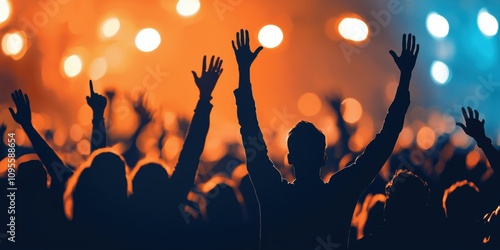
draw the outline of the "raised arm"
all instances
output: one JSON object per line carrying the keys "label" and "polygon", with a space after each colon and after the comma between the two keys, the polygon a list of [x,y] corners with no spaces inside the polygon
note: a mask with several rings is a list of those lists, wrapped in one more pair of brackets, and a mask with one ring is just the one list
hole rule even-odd
{"label": "raised arm", "polygon": [[336,113],[337,119],[337,124],[336,124],[339,130],[342,149],[341,157],[345,154],[350,152],[348,145],[349,140],[351,136],[352,135],[348,132],[346,123],[342,115],[341,108],[342,99],[340,96],[336,96],[328,100],[331,108]]}
{"label": "raised arm", "polygon": [[486,136],[484,127],[485,119],[479,120],[479,112],[476,110],[473,111],[471,107],[467,107],[468,115],[464,107],[462,107],[463,116],[465,120],[465,125],[459,122],[455,123],[462,128],[466,134],[470,136],[476,141],[478,146],[482,149],[486,156],[492,168],[496,173],[500,173],[500,152],[497,151],[492,144],[492,140]]}
{"label": "raised arm", "polygon": [[90,80],[89,83],[90,92],[90,96],[86,96],[87,104],[92,108],[93,114],[92,125],[93,125],[91,137],[91,153],[97,149],[103,148],[107,146],[107,133],[106,128],[104,122],[104,111],[107,104],[107,99],[103,96],[95,92],[94,92],[92,80]]}
{"label": "raised arm", "polygon": [[137,146],[136,142],[139,136],[145,127],[152,121],[153,113],[150,106],[146,104],[148,99],[147,99],[144,93],[141,93],[136,101],[132,100],[132,97],[128,96],[127,97],[130,103],[132,103],[135,112],[139,118],[139,124],[137,128],[132,136],[129,140],[130,142],[130,146],[127,150],[123,155],[127,162],[128,166],[135,166],[142,156],[142,153]]}
{"label": "raised arm", "polygon": [[250,69],[253,62],[259,53],[263,49],[262,45],[253,52],[251,51],[249,41],[249,34],[247,30],[241,30],[236,35],[236,42],[232,40],[232,45],[238,65],[239,71],[239,87],[234,92],[236,99],[238,120],[240,125],[240,131],[242,138],[247,160],[247,168],[253,183],[257,191],[258,195],[265,191],[269,186],[281,183],[282,179],[281,175],[269,158],[267,148],[257,119],[255,102],[253,96],[250,80]]}
{"label": "raised arm", "polygon": [[45,166],[52,179],[51,184],[51,189],[55,188],[60,191],[64,190],[67,179],[72,175],[73,171],[69,168],[65,166],[60,158],[41,136],[33,126],[31,119],[31,111],[29,99],[27,94],[23,94],[22,90],[17,90],[12,93],[11,96],[16,106],[17,112],[16,112],[10,107],[9,110],[14,120],[21,125],[31,142],[34,149],[41,161]]}
{"label": "raised arm", "polygon": [[410,103],[409,85],[411,76],[419,51],[419,46],[415,41],[415,36],[409,35],[407,40],[406,34],[403,36],[401,56],[397,56],[395,52],[391,50],[390,53],[401,72],[400,77],[399,85],[394,99],[385,118],[383,126],[380,132],[376,135],[375,139],[370,142],[363,153],[356,160],[352,165],[339,172],[351,173],[355,176],[353,182],[354,188],[361,193],[372,182],[391,154],[398,138],[399,134],[403,127],[405,115]]}
{"label": "raised arm", "polygon": [[192,71],[193,77],[200,94],[198,102],[180,154],[179,159],[174,172],[172,176],[171,181],[177,199],[185,199],[190,189],[193,185],[199,162],[200,157],[203,151],[210,123],[210,113],[213,106],[210,102],[212,98],[212,92],[219,78],[223,71],[222,66],[223,61],[218,58],[214,61],[214,55],[211,59],[207,70],[207,63],[206,56],[204,56],[202,66],[201,76],[198,76],[196,72]]}

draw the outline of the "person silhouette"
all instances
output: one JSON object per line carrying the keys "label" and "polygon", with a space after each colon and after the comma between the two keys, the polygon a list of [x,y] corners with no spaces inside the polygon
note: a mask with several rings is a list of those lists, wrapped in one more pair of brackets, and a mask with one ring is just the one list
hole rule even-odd
{"label": "person silhouette", "polygon": [[372,249],[427,249],[437,245],[432,240],[429,225],[429,201],[430,189],[427,183],[417,175],[406,169],[398,169],[391,180],[386,187],[386,203],[384,209],[385,228],[373,234],[367,235],[357,242],[353,248],[357,250]]}
{"label": "person silhouette", "polygon": [[419,51],[419,46],[415,42],[415,37],[403,35],[403,50],[399,57],[392,49],[390,53],[401,72],[400,82],[393,102],[390,107],[382,129],[354,163],[335,173],[326,184],[319,177],[320,168],[325,164],[326,157],[325,150],[326,146],[324,134],[311,123],[304,121],[299,122],[288,134],[288,161],[293,167],[296,179],[293,183],[288,183],[281,175],[269,158],[267,148],[258,122],[250,78],[250,66],[264,47],[258,47],[253,53],[250,49],[249,32],[240,29],[232,43],[239,69],[239,86],[234,92],[241,135],[246,154],[247,168],[261,207],[261,249],[320,249],[325,246],[334,249],[347,249],[352,215],[358,198],[375,177],[390,155],[403,126],[405,114],[410,104],[409,85],[411,76]]}
{"label": "person silhouette", "polygon": [[492,168],[495,172],[500,173],[500,152],[496,150],[492,144],[492,140],[486,136],[484,127],[485,119],[479,120],[479,113],[477,110],[473,110],[471,107],[467,107],[468,114],[463,106],[462,108],[462,112],[465,122],[465,126],[462,122],[457,122],[456,125],[462,128],[465,133],[471,137],[477,142],[477,146],[482,149],[488,160]]}
{"label": "person silhouette", "polygon": [[[182,148],[175,170],[170,178],[165,168],[161,163],[149,162],[141,163],[133,177],[133,193],[131,199],[135,220],[135,227],[140,226],[143,230],[138,244],[156,249],[164,248],[173,249],[185,249],[185,239],[190,236],[187,230],[188,226],[185,222],[180,210],[184,208],[182,204],[187,204],[187,196],[194,183],[200,157],[203,151],[210,123],[212,93],[223,70],[222,66],[223,60],[212,56],[207,68],[207,57],[203,56],[202,71],[200,77],[196,72],[192,71],[193,76],[200,93],[197,105]],[[165,235],[170,236],[165,240]]]}

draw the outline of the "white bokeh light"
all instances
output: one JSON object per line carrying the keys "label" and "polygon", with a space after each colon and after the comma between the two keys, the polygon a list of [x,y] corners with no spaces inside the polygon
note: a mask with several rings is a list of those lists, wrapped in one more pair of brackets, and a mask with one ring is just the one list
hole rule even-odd
{"label": "white bokeh light", "polygon": [[7,0],[0,0],[0,24],[6,22],[9,18],[11,14],[12,10],[10,2]]}
{"label": "white bokeh light", "polygon": [[431,12],[431,13],[427,15],[426,22],[426,26],[428,31],[433,37],[438,38],[443,38],[447,36],[449,32],[449,24],[447,20],[442,16],[434,12]]}
{"label": "white bokeh light", "polygon": [[81,58],[77,55],[72,55],[68,57],[67,57],[64,62],[64,71],[67,76],[71,78],[76,76],[81,72],[82,68],[82,63]]}
{"label": "white bokeh light", "polygon": [[138,49],[143,52],[149,52],[153,51],[160,45],[161,41],[161,37],[159,33],[155,29],[151,28],[147,28],[142,30],[137,34],[137,35],[135,39],[135,44]]}
{"label": "white bokeh light", "polygon": [[15,33],[8,33],[3,36],[2,41],[2,48],[5,54],[8,55],[16,55],[20,53],[25,45],[25,42],[22,35],[18,32],[13,32]]}
{"label": "white bokeh light", "polygon": [[437,83],[441,85],[448,83],[450,79],[450,71],[447,65],[444,63],[440,61],[434,61],[431,65],[431,75],[433,80]]}
{"label": "white bokeh light", "polygon": [[176,9],[179,15],[187,17],[195,14],[199,11],[200,7],[200,1],[198,0],[179,0],[176,6]]}
{"label": "white bokeh light", "polygon": [[490,37],[496,35],[498,31],[498,22],[496,18],[488,12],[486,8],[484,8],[479,11],[477,18],[477,24],[481,32],[486,36]]}
{"label": "white bokeh light", "polygon": [[339,23],[338,30],[342,37],[348,40],[357,41],[362,41],[366,39],[368,35],[369,30],[367,24],[361,20],[356,18],[345,18]]}
{"label": "white bokeh light", "polygon": [[281,29],[278,26],[270,24],[265,26],[261,28],[258,34],[258,39],[259,41],[262,45],[263,46],[267,48],[274,48],[281,44],[281,43],[283,39],[283,33]]}
{"label": "white bokeh light", "polygon": [[104,21],[101,27],[101,33],[103,36],[104,37],[109,38],[114,36],[115,35],[116,35],[120,28],[120,22],[118,18],[109,18]]}

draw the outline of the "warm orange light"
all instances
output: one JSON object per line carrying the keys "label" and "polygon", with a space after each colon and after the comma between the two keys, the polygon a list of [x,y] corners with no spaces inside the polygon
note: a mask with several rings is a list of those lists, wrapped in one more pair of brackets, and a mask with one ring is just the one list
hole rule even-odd
{"label": "warm orange light", "polygon": [[410,147],[413,142],[414,138],[414,133],[412,129],[410,127],[406,126],[402,129],[402,130],[398,138],[399,145],[404,148],[406,148]]}
{"label": "warm orange light", "polygon": [[116,35],[118,32],[120,28],[120,22],[118,18],[113,17],[113,18],[106,19],[102,24],[101,29],[101,35],[105,38],[110,38]]}
{"label": "warm orange light", "polygon": [[361,118],[363,110],[361,105],[356,99],[352,98],[346,98],[342,103],[342,111],[343,119],[348,123],[355,123]]}
{"label": "warm orange light", "polygon": [[89,140],[85,139],[83,140],[82,140],[77,144],[77,148],[80,154],[85,155],[90,155],[91,146]]}
{"label": "warm orange light", "polygon": [[281,44],[281,43],[283,39],[283,33],[281,29],[277,26],[275,25],[269,24],[260,29],[259,33],[258,34],[258,39],[259,41],[262,45],[263,46],[267,48],[274,48]]}
{"label": "warm orange light", "polygon": [[21,59],[24,55],[27,49],[26,46],[27,40],[25,35],[24,32],[16,31],[12,32],[10,32],[5,34],[2,39],[2,49],[4,54],[10,56],[15,60],[17,60]]}
{"label": "warm orange light", "polygon": [[351,17],[347,17],[349,18],[345,18],[339,23],[338,30],[342,37],[346,38],[345,39],[358,42],[366,39],[369,31],[366,23],[360,19]]}
{"label": "warm orange light", "polygon": [[469,152],[466,157],[466,165],[468,169],[473,169],[479,162],[481,157],[480,153],[475,150]]}
{"label": "warm orange light", "polygon": [[353,152],[358,152],[362,151],[365,145],[365,140],[364,136],[360,135],[360,133],[357,133],[350,137],[348,144],[349,149]]}
{"label": "warm orange light", "polygon": [[10,17],[11,16],[12,8],[10,1],[6,0],[0,0],[0,24],[4,24]]}
{"label": "warm orange light", "polygon": [[165,157],[170,161],[175,159],[178,154],[179,154],[181,147],[183,141],[178,137],[176,136],[172,136],[168,138],[167,139],[164,144],[162,149]]}
{"label": "warm orange light", "polygon": [[299,111],[304,115],[309,116],[313,116],[317,114],[320,110],[322,105],[320,99],[316,94],[312,93],[304,93],[299,99],[297,103]]}
{"label": "warm orange light", "polygon": [[191,16],[195,14],[199,11],[200,7],[200,1],[198,0],[179,0],[176,6],[176,9],[179,15],[187,17]]}
{"label": "warm orange light", "polygon": [[135,44],[138,49],[143,52],[151,52],[155,50],[160,45],[161,41],[161,37],[157,30],[156,30],[152,28],[148,28],[141,30],[136,36],[135,40]]}
{"label": "warm orange light", "polygon": [[65,59],[63,66],[65,75],[71,78],[76,76],[81,72],[82,68],[82,61],[79,55],[71,55]]}
{"label": "warm orange light", "polygon": [[91,62],[89,66],[89,78],[93,80],[97,80],[101,78],[106,74],[107,68],[107,63],[105,59],[106,58],[100,57]]}
{"label": "warm orange light", "polygon": [[73,141],[77,142],[81,140],[83,136],[83,131],[82,127],[78,124],[73,124],[70,129],[70,137]]}
{"label": "warm orange light", "polygon": [[417,144],[421,149],[425,150],[429,149],[434,145],[436,138],[436,136],[434,132],[430,127],[424,126],[418,131],[417,136]]}

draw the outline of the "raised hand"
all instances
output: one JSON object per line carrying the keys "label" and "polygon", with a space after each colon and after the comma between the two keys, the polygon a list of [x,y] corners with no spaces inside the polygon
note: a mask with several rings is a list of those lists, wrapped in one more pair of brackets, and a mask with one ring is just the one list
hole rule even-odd
{"label": "raised hand", "polygon": [[137,114],[139,116],[140,122],[141,125],[145,125],[149,123],[152,119],[153,113],[150,108],[147,104],[147,100],[144,93],[138,95],[138,99],[135,101],[131,99],[133,97],[127,96],[128,100],[132,103],[134,110]]}
{"label": "raised hand", "polygon": [[114,98],[116,93],[114,89],[109,89],[105,91],[105,95],[109,101],[113,101]]}
{"label": "raised hand", "polygon": [[415,64],[419,51],[419,44],[416,44],[415,40],[415,36],[410,33],[407,40],[406,34],[403,35],[402,44],[402,51],[400,56],[397,56],[396,52],[392,50],[388,51],[393,58],[398,67],[402,73],[410,74],[414,68]]}
{"label": "raised hand", "polygon": [[209,66],[207,71],[206,66],[206,56],[204,56],[202,64],[202,70],[200,78],[195,71],[192,71],[193,76],[196,84],[200,92],[200,99],[211,99],[211,95],[214,88],[219,78],[223,71],[221,67],[223,62],[218,56],[214,64],[214,57],[212,55]]}
{"label": "raised hand", "polygon": [[330,106],[337,114],[341,114],[341,108],[342,100],[341,96],[335,96],[327,99],[328,102]]}
{"label": "raised hand", "polygon": [[15,113],[13,109],[9,107],[9,110],[14,120],[23,127],[31,125],[31,113],[30,102],[27,94],[23,94],[22,90],[20,89],[15,91],[11,94],[12,99],[16,105],[17,113]]}
{"label": "raised hand", "polygon": [[89,80],[90,96],[86,96],[87,103],[92,109],[94,113],[94,117],[98,118],[102,118],[103,117],[105,108],[107,104],[107,98],[103,96],[95,92],[94,92],[92,80]]}
{"label": "raised hand", "polygon": [[473,111],[471,107],[467,107],[468,113],[467,112],[463,106],[462,109],[462,113],[465,120],[465,126],[462,122],[457,122],[456,125],[460,126],[464,131],[465,133],[475,139],[476,141],[486,139],[486,136],[484,126],[485,121],[483,118],[480,122],[479,117],[479,112],[476,110]]}
{"label": "raised hand", "polygon": [[252,63],[263,48],[262,46],[259,46],[253,53],[250,48],[249,35],[248,30],[241,29],[240,32],[236,33],[236,46],[234,39],[232,42],[232,46],[240,69],[249,69]]}

